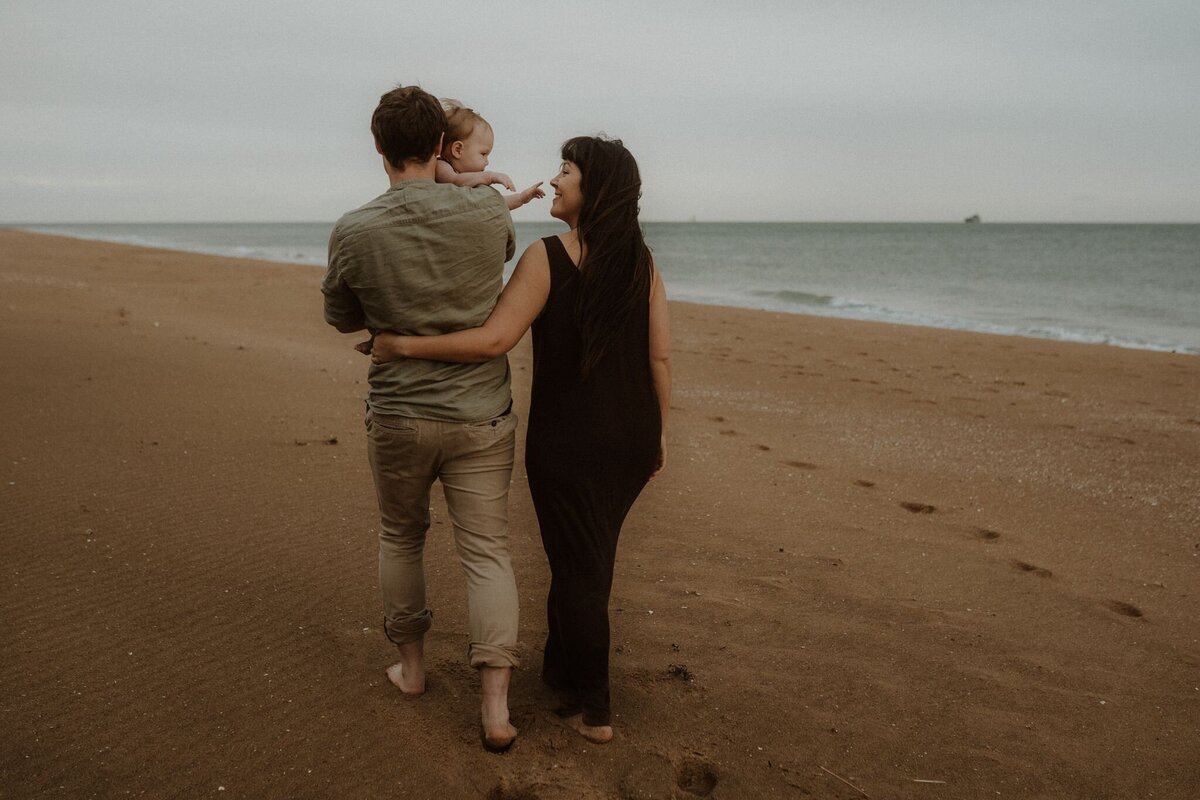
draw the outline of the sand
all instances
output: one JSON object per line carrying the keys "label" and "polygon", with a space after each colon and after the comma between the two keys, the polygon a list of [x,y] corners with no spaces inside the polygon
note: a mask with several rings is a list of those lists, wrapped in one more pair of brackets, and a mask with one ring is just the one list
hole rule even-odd
{"label": "sand", "polygon": [[[507,756],[488,755],[477,743],[477,677],[466,665],[465,590],[439,495],[426,558],[435,624],[428,640],[429,693],[406,701],[384,677],[394,651],[383,637],[376,585],[376,514],[361,419],[366,360],[321,320],[320,270],[0,231],[0,542],[3,546],[0,797],[761,798],[1195,798],[1200,784],[1200,362],[1192,356],[691,305],[673,304],[675,383],[667,470],[642,495],[623,532],[612,602],[615,743],[592,746],[555,719],[538,678],[547,574],[522,469],[516,470],[510,502],[526,668],[515,676],[511,700],[521,739]],[[512,353],[517,413],[528,408],[529,339]]]}

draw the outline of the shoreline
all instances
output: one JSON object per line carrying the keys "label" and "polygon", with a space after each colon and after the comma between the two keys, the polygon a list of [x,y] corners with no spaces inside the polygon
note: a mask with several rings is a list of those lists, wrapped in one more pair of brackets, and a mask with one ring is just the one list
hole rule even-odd
{"label": "shoreline", "polygon": [[[697,297],[698,292],[684,292],[681,302],[718,308],[730,308],[823,318],[885,323],[899,326],[958,331],[1041,340],[1102,345],[1126,349],[1200,356],[1200,348],[1177,343],[1169,344],[1069,329],[1031,330],[1018,326],[934,317],[922,313],[880,308],[854,313],[853,308],[873,308],[843,298],[846,308],[839,313],[836,306],[830,311],[787,308],[785,303],[750,302],[740,305],[731,304],[725,300],[705,300]],[[220,248],[205,246],[186,247],[176,243],[151,243],[132,241],[127,237],[98,238],[92,235],[37,230],[37,226],[9,226],[0,228],[42,235],[194,254],[296,266],[325,268],[324,260],[278,257],[256,254],[251,246]],[[801,224],[824,225],[840,224],[907,225],[924,225],[937,223],[748,223],[704,223],[712,225],[784,225]],[[1078,223],[993,223],[997,225],[1073,225]],[[518,240],[521,226],[549,225],[554,223],[518,222]],[[1187,227],[1192,223],[1155,223],[1167,227]],[[158,223],[165,225],[194,225],[202,227],[210,223]],[[261,223],[212,223],[252,227]],[[681,222],[656,224],[689,225],[694,223]],[[319,223],[268,223],[306,225]],[[515,262],[506,265],[506,273]],[[962,226],[961,222],[944,224]],[[1127,223],[1137,227],[1143,223]],[[1103,226],[1109,223],[1089,223]]]}
{"label": "shoreline", "polygon": [[[511,703],[520,738],[506,757],[479,748],[477,677],[465,664],[467,607],[444,504],[435,488],[426,564],[434,627],[426,641],[430,690],[418,701],[403,701],[383,674],[394,655],[378,626],[376,511],[361,422],[366,360],[322,321],[318,274],[281,265],[0,230],[0,416],[6,456],[0,463],[0,537],[8,567],[0,589],[9,641],[0,669],[6,727],[0,734],[0,778],[15,796],[154,796],[348,796],[610,798],[615,796],[826,797],[851,794],[830,772],[876,797],[928,799],[928,780],[957,797],[1188,797],[1200,780],[1200,592],[1200,368],[1188,355],[672,302],[674,392],[666,471],[645,490],[623,528],[611,605],[615,742],[596,748],[562,725],[539,678],[548,572],[519,458],[510,493],[510,538],[520,597],[523,668],[514,676]],[[532,363],[528,337],[509,355],[521,447]]]}

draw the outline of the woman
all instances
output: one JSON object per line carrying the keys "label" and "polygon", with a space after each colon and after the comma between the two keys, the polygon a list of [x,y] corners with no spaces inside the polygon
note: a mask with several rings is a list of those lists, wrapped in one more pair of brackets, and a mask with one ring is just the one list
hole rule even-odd
{"label": "woman", "polygon": [[452,361],[483,361],[508,352],[533,325],[534,370],[526,449],[529,485],[552,575],[547,605],[548,630],[542,678],[565,697],[560,714],[587,739],[600,744],[612,740],[608,671],[609,639],[608,606],[618,537],[623,520],[646,482],[665,465],[665,434],[671,384],[668,313],[664,286],[645,243],[637,217],[641,183],[636,161],[620,141],[580,136],[563,144],[561,172],[551,181],[554,193],[551,215],[568,224],[569,231],[537,241],[525,251],[489,319],[482,327],[440,336],[411,337],[382,333],[374,339],[374,359],[419,358]]}

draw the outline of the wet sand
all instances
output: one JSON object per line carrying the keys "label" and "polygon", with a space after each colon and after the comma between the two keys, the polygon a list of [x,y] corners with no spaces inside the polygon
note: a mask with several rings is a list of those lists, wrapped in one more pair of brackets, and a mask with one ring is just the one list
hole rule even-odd
{"label": "wet sand", "polygon": [[[1200,780],[1200,359],[1191,356],[682,304],[673,304],[675,383],[667,470],[641,497],[623,532],[612,602],[615,743],[592,746],[559,722],[538,679],[547,573],[522,469],[516,471],[510,503],[526,668],[515,676],[511,700],[521,739],[504,757],[479,748],[477,676],[466,666],[465,589],[438,491],[426,560],[435,625],[428,641],[429,693],[409,702],[384,677],[394,651],[382,635],[376,584],[376,514],[361,422],[366,360],[321,320],[320,270],[0,231],[0,542],[3,546],[0,797],[332,797],[493,798],[1194,798]],[[529,339],[512,356],[517,413],[528,408]]]}

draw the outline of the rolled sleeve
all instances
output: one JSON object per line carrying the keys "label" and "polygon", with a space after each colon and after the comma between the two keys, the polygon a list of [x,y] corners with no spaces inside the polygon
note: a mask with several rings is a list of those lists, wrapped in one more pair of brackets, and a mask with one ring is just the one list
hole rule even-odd
{"label": "rolled sleeve", "polygon": [[506,227],[506,233],[507,237],[505,263],[511,260],[515,254],[516,248],[516,237],[514,224],[508,211],[507,207],[505,207]]}
{"label": "rolled sleeve", "polygon": [[324,317],[326,322],[345,334],[366,328],[365,315],[360,300],[348,286],[343,275],[343,267],[340,257],[340,241],[336,228],[330,239],[328,265],[321,288],[324,298]]}

